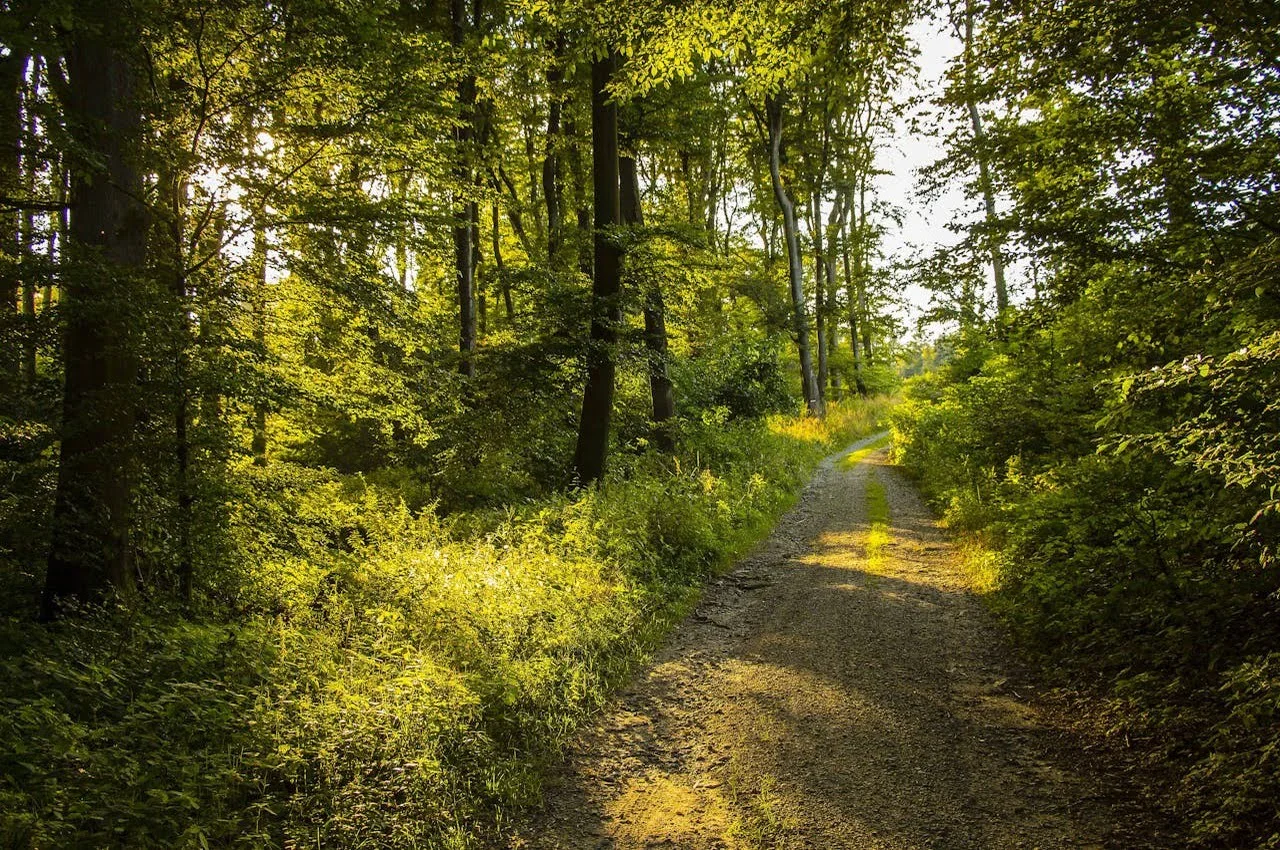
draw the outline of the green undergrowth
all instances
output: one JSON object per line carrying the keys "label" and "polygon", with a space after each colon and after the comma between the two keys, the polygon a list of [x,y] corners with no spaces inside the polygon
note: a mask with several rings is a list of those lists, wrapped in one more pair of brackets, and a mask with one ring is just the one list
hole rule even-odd
{"label": "green undergrowth", "polygon": [[11,616],[0,630],[0,848],[150,847],[385,848],[479,846],[499,835],[514,810],[537,799],[541,772],[578,726],[691,606],[704,582],[766,533],[823,456],[879,428],[892,402],[881,399],[833,406],[826,418],[687,423],[676,454],[620,454],[604,489],[442,517],[429,508],[413,511],[392,485],[280,465],[243,470],[252,483],[237,495],[233,545],[242,562],[221,608],[197,614],[141,614],[137,605],[85,613],[48,627]]}
{"label": "green undergrowth", "polygon": [[[1084,728],[1112,741],[1190,848],[1280,848],[1280,628],[1275,551],[1277,516],[1268,506],[1275,496],[1276,441],[1262,414],[1275,407],[1257,373],[1274,384],[1277,371],[1255,368],[1246,381],[1226,372],[1214,403],[1231,409],[1169,425],[1171,404],[1191,405],[1187,378],[1217,377],[1218,363],[1191,371],[1180,363],[1142,375],[1163,407],[1150,414],[1129,394],[1105,398],[1096,374],[992,354],[973,374],[938,373],[909,382],[893,418],[895,459],[913,473],[960,541],[972,577],[1022,648],[1067,701]],[[1212,438],[1200,456],[1204,430],[1229,430],[1231,438]],[[1133,437],[1123,431],[1141,414],[1146,433]],[[1234,443],[1252,422],[1264,436]],[[1176,392],[1172,403],[1154,393]]]}

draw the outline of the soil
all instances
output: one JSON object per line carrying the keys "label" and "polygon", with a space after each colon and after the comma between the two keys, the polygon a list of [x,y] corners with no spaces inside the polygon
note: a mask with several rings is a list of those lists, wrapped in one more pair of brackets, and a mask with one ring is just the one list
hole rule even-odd
{"label": "soil", "polygon": [[[711,587],[652,663],[577,740],[546,789],[546,803],[515,834],[508,846],[522,850],[774,848],[829,850],[1136,848],[1149,846],[1143,816],[1116,771],[1108,772],[1052,714],[1042,709],[1032,679],[1015,661],[1000,630],[971,588],[960,557],[910,484],[879,448],[852,465],[842,460],[874,437],[826,460],[798,502],[766,541]],[[888,522],[870,523],[867,487],[877,481],[888,503]]]}

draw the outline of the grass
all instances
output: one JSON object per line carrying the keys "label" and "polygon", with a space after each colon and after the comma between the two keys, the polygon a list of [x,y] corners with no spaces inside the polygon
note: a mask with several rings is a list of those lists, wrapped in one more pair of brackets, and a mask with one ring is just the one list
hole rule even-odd
{"label": "grass", "polygon": [[[736,760],[730,767],[728,789],[730,802],[736,814],[725,835],[738,846],[752,850],[785,850],[792,845],[790,839],[799,825],[794,817],[783,812],[780,797],[775,793],[776,779],[768,774],[750,778]],[[746,790],[754,784],[754,790]]]}
{"label": "grass", "polygon": [[891,434],[886,434],[870,444],[847,454],[838,461],[839,468],[846,470],[851,470],[872,454],[891,443]]}
{"label": "grass", "polygon": [[865,497],[869,529],[866,536],[865,544],[867,571],[871,573],[880,573],[883,568],[883,549],[892,539],[889,529],[890,514],[884,486],[873,474],[869,474],[866,481]]}
{"label": "grass", "polygon": [[878,429],[891,400],[833,405],[827,417],[689,425],[677,455],[621,456],[604,488],[450,517],[407,509],[399,491],[365,480],[276,465],[243,471],[252,478],[237,502],[231,537],[240,562],[221,580],[232,614],[199,618],[115,607],[46,627],[20,620],[0,620],[0,848],[382,847],[467,848],[500,841],[503,824],[517,809],[538,800],[542,771],[581,724],[687,612],[706,581],[767,533],[823,456]]}

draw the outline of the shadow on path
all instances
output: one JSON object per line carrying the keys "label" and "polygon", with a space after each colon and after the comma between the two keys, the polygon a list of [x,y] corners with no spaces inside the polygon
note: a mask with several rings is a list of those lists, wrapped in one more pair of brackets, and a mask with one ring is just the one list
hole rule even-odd
{"label": "shadow on path", "polygon": [[[955,552],[905,478],[886,463],[883,449],[849,470],[830,459],[772,536],[711,589],[652,665],[579,740],[548,789],[546,807],[510,842],[512,848],[874,848],[878,850],[1138,847],[1114,831],[1120,820],[1103,785],[1063,756],[1062,733],[1048,726],[1026,698],[989,616],[967,588]],[[891,519],[872,539],[867,515],[866,483],[874,476],[885,489]]]}

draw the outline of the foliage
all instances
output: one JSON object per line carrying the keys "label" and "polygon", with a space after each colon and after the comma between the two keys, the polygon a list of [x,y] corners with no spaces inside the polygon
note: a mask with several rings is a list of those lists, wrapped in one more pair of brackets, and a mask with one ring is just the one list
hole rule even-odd
{"label": "foliage", "polygon": [[1205,847],[1268,846],[1276,841],[1274,762],[1276,688],[1269,672],[1280,633],[1274,551],[1277,526],[1272,505],[1275,469],[1273,336],[1251,320],[1240,326],[1245,346],[1228,339],[1214,342],[1222,354],[1197,354],[1136,372],[1106,363],[1108,344],[1123,351],[1140,326],[1076,320],[1083,315],[1123,318],[1087,293],[1045,329],[1033,322],[1006,324],[1004,343],[971,338],[940,370],[907,381],[904,403],[893,414],[897,459],[913,470],[951,525],[965,535],[995,608],[1055,683],[1088,700],[1106,733],[1138,745],[1153,764],[1174,765],[1162,796],[1169,809],[1187,824],[1188,842]]}
{"label": "foliage", "polygon": [[278,847],[319,842],[325,846],[469,846],[501,825],[505,812],[536,799],[539,769],[614,684],[692,602],[702,582],[766,532],[821,456],[876,428],[888,402],[835,404],[825,420],[757,419],[687,424],[676,455],[642,454],[597,491],[442,517],[429,507],[411,511],[412,484],[389,476],[343,475],[281,464],[244,470],[255,482],[238,494],[230,532],[243,565],[232,618],[115,606],[83,613],[48,628],[10,616],[0,637],[0,679],[5,710],[0,725],[0,844],[7,847]]}

